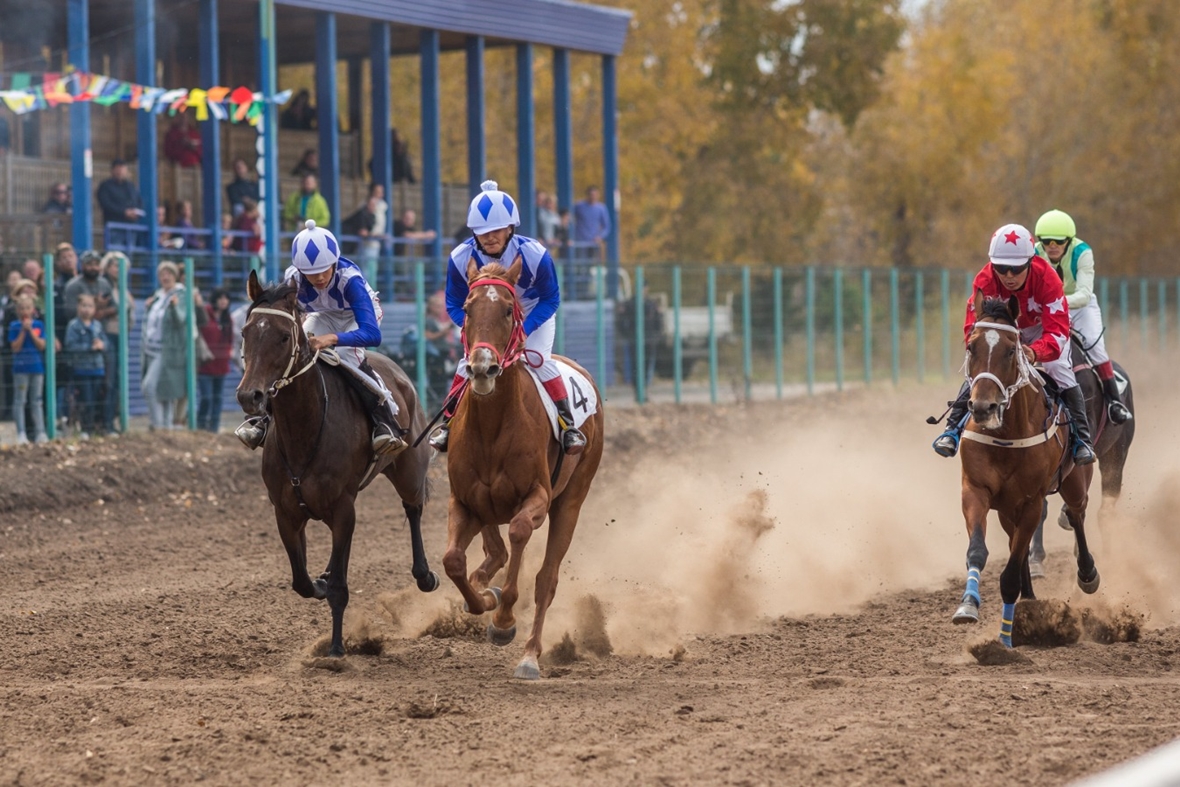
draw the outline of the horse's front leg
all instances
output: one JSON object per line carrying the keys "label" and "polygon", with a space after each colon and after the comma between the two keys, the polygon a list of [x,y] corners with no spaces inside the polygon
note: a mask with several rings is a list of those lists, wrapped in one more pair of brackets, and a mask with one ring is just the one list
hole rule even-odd
{"label": "horse's front leg", "polygon": [[1046,558],[1046,554],[1043,543],[1044,526],[1047,519],[1048,503],[1047,498],[1042,507],[1041,520],[1033,536],[1029,554],[1030,579],[1044,577],[1044,562]]}
{"label": "horse's front leg", "polygon": [[[1101,582],[1094,559],[1089,549],[1085,529],[1086,510],[1088,505],[1088,486],[1090,480],[1087,473],[1080,473],[1076,470],[1062,482],[1061,493],[1065,503],[1065,510],[1075,535],[1077,549],[1078,585],[1087,595],[1096,592]],[[1079,468],[1087,471],[1091,468]]]}
{"label": "horse's front leg", "polygon": [[571,543],[584,497],[565,494],[557,500],[556,504],[549,512],[549,530],[544,560],[535,580],[535,610],[532,630],[525,644],[524,656],[514,672],[514,678],[537,680],[540,676],[538,662],[542,649],[542,632],[547,611],[555,596],[560,567]]}
{"label": "horse's front leg", "polygon": [[544,521],[550,502],[548,490],[536,485],[531,491],[518,512],[509,523],[509,535],[510,551],[505,584],[502,591],[501,602],[488,629],[488,640],[499,646],[507,645],[515,638],[516,629],[513,608],[519,596],[519,574],[523,560],[524,551],[532,534]]}
{"label": "horse's front leg", "polygon": [[1028,552],[1030,542],[1043,513],[1043,505],[1027,504],[1012,517],[1013,530],[1010,534],[1010,554],[1006,565],[1000,576],[1000,584],[1002,607],[1000,641],[1007,648],[1012,648],[1012,633],[1015,608],[1028,574]]}
{"label": "horse's front leg", "polygon": [[508,559],[508,551],[501,535],[499,525],[485,525],[481,531],[481,539],[485,559],[472,573],[470,577],[472,584],[481,590],[488,587],[498,571],[504,567]]}
{"label": "horse's front leg", "polygon": [[332,637],[329,655],[333,657],[342,657],[344,653],[343,636],[342,632],[344,615],[349,599],[347,575],[352,540],[355,528],[355,508],[352,500],[346,500],[337,504],[336,509],[330,512],[326,520],[332,532],[332,550],[329,560],[326,580],[322,578],[315,581],[317,586],[322,586],[332,612]]}
{"label": "horse's front leg", "polygon": [[990,505],[987,491],[965,483],[962,492],[962,508],[969,539],[967,554],[967,577],[965,590],[959,606],[952,617],[952,622],[956,624],[970,624],[979,622],[979,609],[981,605],[981,596],[979,588],[979,579],[987,561],[986,532],[987,515]]}
{"label": "horse's front leg", "polygon": [[466,549],[482,527],[466,507],[452,496],[449,507],[448,520],[448,541],[443,560],[444,570],[464,598],[467,612],[478,615],[495,608],[498,602],[496,593],[473,586],[467,575]]}
{"label": "horse's front leg", "polygon": [[440,586],[440,580],[436,572],[430,570],[424,547],[421,531],[421,521],[423,506],[403,503],[403,507],[409,523],[412,551],[412,575],[416,580],[418,588],[423,592],[432,592]]}
{"label": "horse's front leg", "polygon": [[275,511],[280,536],[289,558],[292,574],[292,587],[301,597],[321,599],[325,597],[322,591],[311,578],[306,568],[306,537],[305,528],[308,518],[304,515],[285,514],[277,507]]}

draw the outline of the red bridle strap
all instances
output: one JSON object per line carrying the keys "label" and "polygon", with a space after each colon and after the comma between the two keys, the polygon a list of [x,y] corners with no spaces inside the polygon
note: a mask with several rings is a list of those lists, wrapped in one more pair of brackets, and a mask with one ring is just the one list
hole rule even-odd
{"label": "red bridle strap", "polygon": [[465,355],[469,362],[472,351],[481,348],[488,348],[502,369],[509,367],[523,354],[525,336],[523,328],[523,311],[514,287],[505,280],[489,277],[478,279],[469,285],[469,290],[486,286],[497,286],[507,288],[512,295],[513,313],[513,323],[508,342],[502,354],[495,346],[487,342],[478,342],[469,347],[465,323],[462,333]]}

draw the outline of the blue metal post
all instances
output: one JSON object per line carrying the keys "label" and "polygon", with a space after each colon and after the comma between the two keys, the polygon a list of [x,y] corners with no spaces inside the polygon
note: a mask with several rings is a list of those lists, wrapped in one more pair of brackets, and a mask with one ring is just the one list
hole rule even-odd
{"label": "blue metal post", "polygon": [[439,35],[438,30],[420,30],[421,113],[423,228],[435,230],[435,238],[427,243],[429,257],[438,280],[430,282],[432,287],[442,282],[441,240],[443,234],[442,217],[442,204],[440,118]]}
{"label": "blue metal post", "polygon": [[844,327],[843,304],[843,272],[841,268],[834,268],[833,273],[834,303],[834,333],[835,355],[835,372],[837,391],[843,391],[844,375]]}
{"label": "blue metal post", "polygon": [[[76,102],[70,108],[71,179],[72,189],[75,196],[72,217],[72,241],[79,250],[93,247],[92,180],[93,174],[90,111],[91,102]],[[89,24],[89,0],[68,0],[67,15],[69,62],[79,70],[90,72]]]}
{"label": "blue metal post", "polygon": [[336,73],[337,59],[337,35],[336,14],[329,12],[316,12],[315,73],[318,135],[319,139],[319,188],[328,205],[330,216],[330,227],[333,233],[340,235],[341,210],[340,193],[339,126],[337,118],[338,93]]}
{"label": "blue metal post", "polygon": [[713,404],[718,402],[718,372],[717,367],[718,361],[715,320],[716,284],[716,269],[710,266],[707,270],[707,301],[708,323],[708,349],[709,371],[710,399]]}
{"label": "blue metal post", "polygon": [[742,321],[743,343],[743,372],[745,401],[752,401],[752,382],[753,372],[752,349],[751,279],[749,266],[742,266]]}
{"label": "blue metal post", "polygon": [[603,55],[602,60],[603,120],[603,150],[604,198],[611,224],[611,229],[607,237],[607,264],[610,270],[610,298],[617,299],[619,254],[618,207],[619,161],[617,131],[617,85],[615,56]]}
{"label": "blue metal post", "polygon": [[120,432],[124,434],[129,431],[129,327],[128,311],[125,306],[130,299],[128,261],[126,255],[118,255],[118,352],[117,356],[118,398]]}
{"label": "blue metal post", "polygon": [[[371,115],[372,163],[371,182],[382,185],[388,206],[385,233],[392,234],[394,202],[392,188],[391,96],[390,73],[391,47],[389,26],[384,22],[372,22],[370,26],[370,50],[369,54],[372,110]],[[394,276],[393,261],[390,256],[391,248],[382,244],[379,260],[379,276],[380,288],[386,299],[394,298]]]}
{"label": "blue metal post", "polygon": [[[221,286],[223,278],[221,213],[222,207],[220,133],[219,121],[211,117],[200,124],[202,140],[202,157],[201,168],[204,224],[211,231],[210,246],[213,267],[212,280],[214,286]],[[219,84],[219,49],[218,0],[200,0],[198,26],[199,76],[202,87],[211,87]]]}
{"label": "blue metal post", "polygon": [[644,291],[645,287],[643,266],[637,266],[635,270],[633,307],[635,327],[633,337],[634,346],[633,359],[635,365],[634,372],[636,401],[640,404],[646,403],[646,365],[644,341],[645,337]]}
{"label": "blue metal post", "polygon": [[1146,352],[1148,348],[1149,296],[1148,280],[1144,277],[1140,277],[1139,287],[1140,323],[1141,345],[1142,350]]}
{"label": "blue metal post", "polygon": [[[416,323],[418,340],[416,348],[417,386],[420,398],[424,401],[428,387],[428,380],[426,360],[426,339],[425,335],[426,323],[426,303],[425,264],[421,261],[417,261],[414,267]],[[439,394],[445,396],[446,391]]]}
{"label": "blue metal post", "polygon": [[773,271],[773,308],[776,397],[779,401],[783,398],[784,378],[784,336],[783,319],[784,315],[783,304],[783,283],[782,268],[776,267]]}
{"label": "blue metal post", "polygon": [[917,378],[919,382],[924,382],[925,362],[925,337],[924,302],[925,298],[924,291],[924,274],[920,270],[915,272],[915,316],[917,363]]}
{"label": "blue metal post", "polygon": [[900,381],[900,349],[899,286],[899,271],[895,268],[890,268],[890,307],[892,380],[894,385],[898,385]]}
{"label": "blue metal post", "polygon": [[866,268],[862,272],[862,318],[864,365],[864,383],[867,388],[872,382],[873,349],[872,326],[871,269]]}
{"label": "blue metal post", "polygon": [[[572,104],[570,93],[570,55],[568,50],[558,48],[553,50],[554,110],[554,131],[556,191],[556,200],[559,212],[572,210],[574,190],[573,181]],[[562,251],[562,256],[567,256],[569,247]]]}
{"label": "blue metal post", "polygon": [[1122,352],[1125,353],[1129,352],[1129,283],[1127,277],[1121,277],[1119,281],[1120,335]]}
{"label": "blue metal post", "polygon": [[1109,298],[1109,279],[1105,277],[1096,277],[1096,292],[1100,309],[1107,314],[1104,318],[1104,322],[1110,318],[1110,312],[1111,308]]}
{"label": "blue metal post", "polygon": [[949,307],[950,303],[949,276],[949,270],[943,269],[940,273],[940,302],[942,345],[942,367],[944,379],[950,379],[950,355],[951,341]]}
{"label": "blue metal post", "polygon": [[[145,215],[143,221],[148,229],[147,247],[149,251],[150,281],[155,285],[159,241],[157,207],[159,203],[157,162],[158,155],[156,114],[152,111],[147,112],[139,111],[137,115],[137,148],[139,185]],[[135,0],[135,37],[136,81],[143,86],[156,86],[156,13],[155,0]],[[89,194],[76,194],[76,199],[87,199]]]}
{"label": "blue metal post", "polygon": [[816,292],[815,269],[812,265],[805,268],[805,318],[806,340],[806,378],[807,392],[809,396],[814,394],[815,374],[815,298]]}
{"label": "blue metal post", "polygon": [[517,153],[518,191],[517,195],[521,221],[520,232],[527,237],[536,237],[535,128],[533,61],[532,45],[528,43],[516,44]]}
{"label": "blue metal post", "polygon": [[194,288],[195,275],[193,258],[187,256],[184,260],[184,279],[185,291],[184,296],[185,318],[185,357],[187,405],[187,426],[189,430],[195,430],[197,425],[197,383],[195,339],[196,323]]}
{"label": "blue metal post", "polygon": [[[44,359],[45,372],[44,379],[45,425],[48,438],[55,439],[57,435],[56,427],[57,417],[56,341],[60,341],[64,344],[65,337],[56,335],[56,318],[55,313],[56,303],[50,288],[45,294],[43,309],[43,321],[45,332],[42,336],[45,340]],[[51,285],[53,268],[53,255],[46,252],[43,256],[43,269],[46,273],[46,283]],[[7,326],[5,332],[7,338]]]}
{"label": "blue metal post", "polygon": [[597,380],[600,387],[605,387],[607,383],[606,334],[605,307],[605,296],[604,277],[602,268],[596,268],[594,273],[595,279],[595,316],[596,334]]}
{"label": "blue metal post", "polygon": [[485,42],[482,36],[468,36],[466,40],[466,97],[469,195],[473,197],[480,192],[480,183],[487,179],[486,152],[486,142],[484,130],[485,105],[484,74],[484,58]]}
{"label": "blue metal post", "polygon": [[681,305],[682,297],[681,266],[674,266],[672,270],[672,297],[673,319],[673,362],[674,398],[676,403],[680,404],[682,400],[683,359],[680,332]]}
{"label": "blue metal post", "polygon": [[[259,132],[261,136],[262,152],[258,168],[260,176],[260,195],[263,201],[262,209],[266,281],[275,282],[279,279],[280,221],[282,207],[279,203],[278,176],[278,132],[277,111],[274,104],[265,101]],[[274,94],[277,83],[277,71],[275,53],[275,17],[274,0],[259,0],[259,90],[265,97]]]}
{"label": "blue metal post", "polygon": [[1159,344],[1158,348],[1161,353],[1166,349],[1167,343],[1167,306],[1166,283],[1162,278],[1157,284],[1158,300],[1158,319]]}
{"label": "blue metal post", "polygon": [[[555,331],[554,352],[560,355],[565,355],[566,323],[566,310],[559,308],[555,315]],[[559,262],[555,262],[555,272],[557,279],[558,291],[564,299],[567,293],[566,284],[565,266]]]}

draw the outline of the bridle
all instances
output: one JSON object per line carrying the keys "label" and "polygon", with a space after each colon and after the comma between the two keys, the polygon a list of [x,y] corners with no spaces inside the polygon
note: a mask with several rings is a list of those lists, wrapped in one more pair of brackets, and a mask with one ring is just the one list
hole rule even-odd
{"label": "bridle", "polygon": [[469,364],[472,352],[483,347],[491,352],[497,365],[502,369],[506,369],[526,353],[524,346],[525,336],[523,328],[523,311],[514,287],[505,280],[489,277],[476,280],[469,285],[469,289],[473,290],[478,287],[499,286],[507,288],[512,293],[512,313],[513,325],[503,354],[493,345],[487,342],[477,342],[473,345],[469,345],[465,325],[462,334],[465,356]]}
{"label": "bridle", "polygon": [[320,354],[319,350],[314,351],[309,362],[293,374],[290,374],[298,359],[300,347],[296,330],[298,323],[297,318],[291,313],[284,310],[262,307],[256,307],[251,309],[247,318],[247,325],[254,314],[265,314],[281,316],[292,322],[291,356],[282,375],[273,382],[267,391],[267,395],[273,397],[278,391],[292,383],[295,379],[315,366]]}
{"label": "bridle", "polygon": [[[1014,383],[1007,385],[996,375],[986,370],[971,377],[969,371],[970,357],[968,353],[964,363],[964,374],[969,386],[973,388],[977,381],[984,380],[990,381],[997,385],[1003,395],[1003,400],[999,405],[1001,410],[1008,406],[1016,392],[1022,388],[1032,383],[1033,369],[1022,349],[1020,329],[1003,323],[980,321],[975,323],[973,330],[981,328],[999,330],[1015,334],[1016,339],[1017,361],[1018,376]],[[988,366],[990,369],[990,356]]]}

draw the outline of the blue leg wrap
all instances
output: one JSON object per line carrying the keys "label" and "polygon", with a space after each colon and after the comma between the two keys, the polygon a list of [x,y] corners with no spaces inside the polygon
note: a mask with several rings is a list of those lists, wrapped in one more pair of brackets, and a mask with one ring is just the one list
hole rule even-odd
{"label": "blue leg wrap", "polygon": [[1004,603],[1002,607],[1002,617],[1000,639],[1001,643],[1007,648],[1012,648],[1012,637],[1015,603],[1010,604]]}
{"label": "blue leg wrap", "polygon": [[965,593],[963,599],[965,601],[969,597],[974,600],[976,606],[981,606],[981,598],[979,590],[979,585],[980,569],[973,567],[969,567]]}

